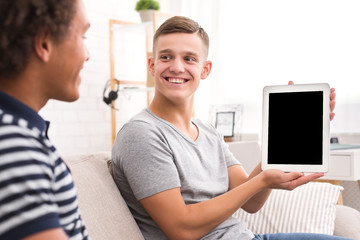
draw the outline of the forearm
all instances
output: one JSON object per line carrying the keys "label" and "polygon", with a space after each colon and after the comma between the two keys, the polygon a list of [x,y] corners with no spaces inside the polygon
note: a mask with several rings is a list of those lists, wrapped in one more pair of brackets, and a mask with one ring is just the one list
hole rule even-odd
{"label": "forearm", "polygon": [[[214,228],[229,218],[232,214],[257,193],[265,188],[265,184],[261,177],[256,177],[243,184],[236,187],[224,194],[210,200],[195,204],[186,206],[185,213],[181,221],[183,225],[179,228],[189,235],[181,236],[187,239],[197,239],[208,233]],[[175,235],[179,233],[175,231]]]}
{"label": "forearm", "polygon": [[267,199],[271,192],[271,189],[281,189],[292,190],[299,186],[300,186],[316,179],[323,176],[323,173],[314,173],[306,176],[302,173],[298,172],[284,172],[280,170],[273,169],[262,172],[259,164],[257,167],[248,178],[247,181],[251,181],[252,178],[257,178],[253,176],[264,175],[264,183],[267,187],[263,188],[262,190],[252,196],[246,204],[244,204],[243,209],[250,212],[255,212],[259,210],[263,205]]}
{"label": "forearm", "polygon": [[[261,209],[261,208],[265,203],[271,193],[272,189],[268,188],[264,188],[263,190],[257,193],[248,200],[241,208],[250,213],[254,213]],[[256,176],[262,172],[261,165],[259,163],[249,176],[247,180],[247,181],[251,179]]]}
{"label": "forearm", "polygon": [[[263,204],[270,192],[266,189],[276,188],[274,189],[286,189],[291,190],[316,178],[320,177],[322,174],[313,174],[308,176],[304,176],[298,172],[285,173],[280,170],[269,170],[262,172],[260,168],[255,169],[249,178],[240,166],[229,167],[229,174],[231,179],[229,185],[229,191],[221,195],[206,201],[190,205],[186,205],[181,195],[180,188],[175,188],[156,194],[144,199],[139,200],[149,214],[162,230],[170,239],[198,239],[210,232],[210,231],[230,217],[235,211],[247,204],[253,202],[254,206]],[[233,179],[236,174],[243,175],[237,179]]]}
{"label": "forearm", "polygon": [[35,233],[32,235],[23,239],[24,240],[46,240],[51,239],[64,240],[68,240],[68,238],[62,228],[57,228],[53,229],[45,230],[44,231],[37,233]]}

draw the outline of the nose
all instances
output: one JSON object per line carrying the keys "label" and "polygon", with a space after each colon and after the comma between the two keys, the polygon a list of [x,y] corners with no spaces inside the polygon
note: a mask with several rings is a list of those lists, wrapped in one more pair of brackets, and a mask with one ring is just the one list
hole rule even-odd
{"label": "nose", "polygon": [[88,61],[90,58],[90,52],[89,52],[87,47],[85,45],[84,49],[85,47],[85,61]]}
{"label": "nose", "polygon": [[175,58],[172,63],[169,70],[173,72],[178,73],[184,72],[184,65],[182,59],[176,58]]}

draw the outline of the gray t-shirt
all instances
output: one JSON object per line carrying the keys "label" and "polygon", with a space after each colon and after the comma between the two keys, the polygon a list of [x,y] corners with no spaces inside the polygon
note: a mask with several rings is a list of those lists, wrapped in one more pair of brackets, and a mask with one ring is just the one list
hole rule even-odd
{"label": "gray t-shirt", "polygon": [[[118,134],[112,152],[112,157],[114,166],[113,170],[115,181],[131,211],[145,239],[168,239],[158,226],[147,213],[138,200],[148,197],[163,191],[179,187],[183,198],[186,204],[192,204],[208,200],[227,192],[228,188],[228,167],[235,164],[240,164],[234,157],[223,140],[221,135],[210,125],[204,124],[197,120],[193,121],[199,131],[198,138],[194,141],[182,133],[172,124],[157,117],[149,109],[145,109],[124,125]],[[201,239],[239,239],[250,240],[255,236],[246,228],[246,224],[231,217]]]}

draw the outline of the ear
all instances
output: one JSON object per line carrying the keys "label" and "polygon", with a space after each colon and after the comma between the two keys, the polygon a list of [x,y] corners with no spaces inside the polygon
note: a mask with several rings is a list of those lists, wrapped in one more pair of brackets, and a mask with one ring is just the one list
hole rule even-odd
{"label": "ear", "polygon": [[201,74],[201,79],[206,79],[210,73],[212,68],[212,62],[210,61],[206,61],[203,67]]}
{"label": "ear", "polygon": [[40,32],[35,36],[34,45],[34,49],[36,56],[42,60],[42,61],[47,62],[49,61],[51,52],[52,50],[52,46],[53,42],[51,40],[49,32],[47,30],[45,31]]}
{"label": "ear", "polygon": [[155,76],[154,63],[154,57],[152,56],[148,58],[148,69],[149,73],[153,76]]}

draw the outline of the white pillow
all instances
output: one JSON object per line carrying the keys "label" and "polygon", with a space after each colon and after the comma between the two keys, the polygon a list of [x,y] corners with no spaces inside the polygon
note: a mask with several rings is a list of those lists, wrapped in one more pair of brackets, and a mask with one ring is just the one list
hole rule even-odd
{"label": "white pillow", "polygon": [[273,190],[264,206],[256,214],[250,214],[241,209],[235,212],[233,216],[247,223],[250,230],[257,234],[272,233],[287,233],[300,232],[328,234],[332,235],[334,232],[334,225],[336,214],[336,205],[343,187],[327,183],[312,182],[299,187],[292,191],[282,190]]}

